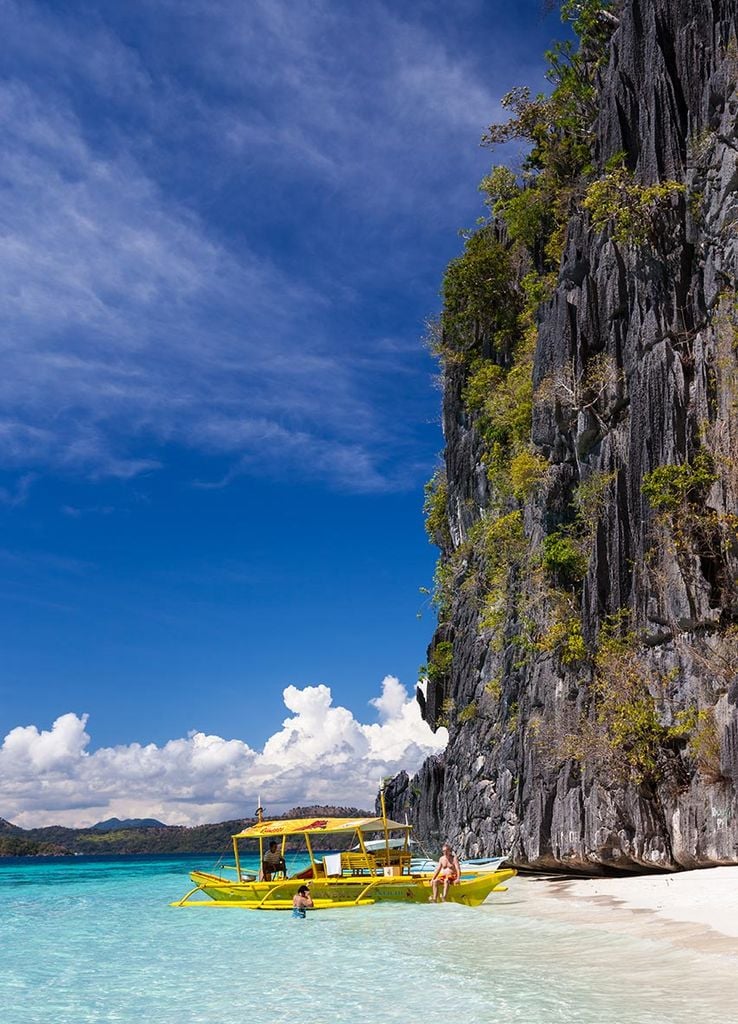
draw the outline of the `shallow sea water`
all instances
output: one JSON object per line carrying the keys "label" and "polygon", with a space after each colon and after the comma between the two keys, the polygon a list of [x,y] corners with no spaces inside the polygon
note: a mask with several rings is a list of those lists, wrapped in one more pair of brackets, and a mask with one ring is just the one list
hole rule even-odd
{"label": "shallow sea water", "polygon": [[738,1004],[738,969],[734,960],[673,949],[669,945],[549,922],[541,923],[520,914],[513,905],[495,907],[494,896],[484,907],[383,905],[313,913],[302,922],[285,913],[260,913],[227,908],[178,910],[167,905],[191,888],[187,874],[194,866],[212,868],[207,856],[109,860],[87,859],[0,861],[0,1019],[3,1024],[86,1024],[91,1021],[130,1024],[328,1024],[392,1022],[438,1024],[460,1020],[492,1024],[725,1024]]}

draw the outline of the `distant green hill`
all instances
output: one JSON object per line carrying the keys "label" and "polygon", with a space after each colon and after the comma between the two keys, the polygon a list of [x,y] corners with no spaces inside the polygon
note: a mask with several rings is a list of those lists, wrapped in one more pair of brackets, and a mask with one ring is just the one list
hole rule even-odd
{"label": "distant green hill", "polygon": [[[30,829],[22,829],[0,817],[0,856],[29,856],[114,854],[119,855],[135,854],[222,853],[230,848],[231,836],[253,823],[254,819],[238,819],[212,824],[188,827],[164,825],[154,819],[107,820],[85,829],[74,829],[58,826]],[[373,812],[360,809],[330,806],[295,807],[280,817],[285,818],[318,816],[333,817],[358,817],[371,816]],[[317,849],[336,848],[336,837],[314,836],[312,845]]]}
{"label": "distant green hill", "polygon": [[50,842],[39,842],[12,835],[0,835],[0,857],[31,856],[58,856],[70,853],[67,849]]}
{"label": "distant green hill", "polygon": [[114,817],[97,823],[91,827],[91,831],[106,832],[134,828],[166,827],[163,822],[150,818],[125,819],[124,820]]}

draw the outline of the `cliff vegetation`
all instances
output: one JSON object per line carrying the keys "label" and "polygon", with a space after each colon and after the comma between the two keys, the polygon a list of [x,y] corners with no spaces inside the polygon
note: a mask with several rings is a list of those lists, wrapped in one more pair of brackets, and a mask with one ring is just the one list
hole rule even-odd
{"label": "cliff vegetation", "polygon": [[442,311],[429,336],[443,375],[444,459],[426,490],[426,531],[441,551],[432,592],[439,620],[424,667],[428,686],[418,696],[427,721],[450,728],[449,746],[411,781],[400,775],[390,790],[394,816],[408,812],[426,838],[449,837],[469,855],[509,851],[516,864],[593,870],[685,867],[738,861],[738,308],[735,290],[738,265],[738,57],[736,1],[568,0],[560,8],[577,36],[546,54],[550,93],[536,96],[520,85],[503,97],[508,120],[488,128],[481,141],[491,147],[519,139],[527,148],[521,171],[494,165],[479,185],[487,211],[444,274]]}

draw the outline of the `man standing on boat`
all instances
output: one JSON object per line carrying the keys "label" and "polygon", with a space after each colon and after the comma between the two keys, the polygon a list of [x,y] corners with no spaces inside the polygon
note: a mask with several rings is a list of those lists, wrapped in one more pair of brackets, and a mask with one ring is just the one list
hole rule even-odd
{"label": "man standing on boat", "polygon": [[430,902],[437,902],[437,892],[439,882],[443,882],[442,902],[446,900],[449,885],[460,880],[461,872],[459,860],[448,843],[443,845],[441,856],[431,881],[432,891]]}
{"label": "man standing on boat", "polygon": [[263,881],[271,881],[272,876],[280,871],[286,873],[286,867],[284,859],[278,848],[276,841],[271,841],[269,845],[269,849],[263,858],[262,865]]}

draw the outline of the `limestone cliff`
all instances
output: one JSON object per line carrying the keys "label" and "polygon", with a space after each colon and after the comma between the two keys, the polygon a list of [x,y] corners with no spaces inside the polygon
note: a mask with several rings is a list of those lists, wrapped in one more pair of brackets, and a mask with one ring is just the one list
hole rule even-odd
{"label": "limestone cliff", "polygon": [[[451,731],[446,754],[429,760],[413,780],[398,775],[388,793],[392,817],[408,812],[422,836],[449,839],[467,856],[510,851],[514,864],[585,871],[660,869],[738,862],[738,309],[735,290],[738,265],[738,0],[623,0],[602,15],[607,32],[600,61],[580,57],[577,73],[590,74],[595,121],[586,138],[592,166],[582,157],[562,197],[566,217],[546,227],[547,208],[535,210],[537,230],[529,232],[530,184],[496,180],[488,187],[496,217],[467,243],[466,256],[446,275],[444,312],[437,344],[443,367],[444,466],[429,494],[429,529],[442,549],[437,588],[440,622],[429,651],[427,696],[418,695],[426,719]],[[539,116],[527,97],[508,100],[520,118]],[[458,275],[482,266],[483,271],[464,292]],[[496,289],[489,289],[493,256],[500,274]],[[545,152],[535,171],[552,166]],[[525,436],[512,414],[527,420]]]}

